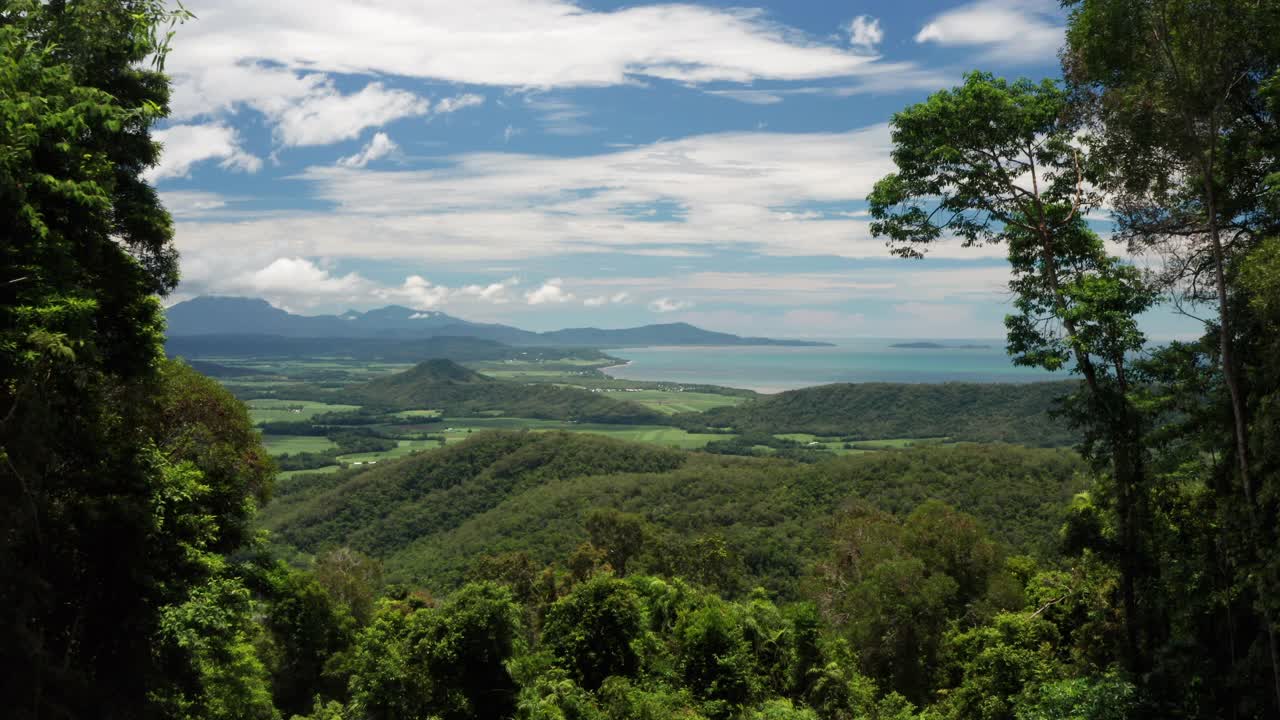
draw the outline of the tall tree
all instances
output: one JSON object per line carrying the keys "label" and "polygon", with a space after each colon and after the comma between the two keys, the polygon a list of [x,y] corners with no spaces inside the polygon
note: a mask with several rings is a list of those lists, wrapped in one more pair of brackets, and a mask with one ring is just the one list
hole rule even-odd
{"label": "tall tree", "polygon": [[[0,221],[5,237],[0,249],[0,659],[9,670],[1,682],[6,711],[11,717],[79,716],[140,717],[159,674],[153,649],[163,605],[184,601],[189,585],[202,577],[186,558],[175,562],[176,538],[198,549],[238,535],[229,522],[221,539],[203,534],[187,510],[207,512],[219,500],[211,495],[237,483],[202,475],[201,458],[178,452],[169,456],[153,437],[154,394],[161,358],[161,308],[155,296],[173,288],[178,278],[171,219],[142,175],[160,156],[149,130],[166,113],[169,85],[162,71],[170,23],[178,18],[162,0],[12,0],[0,6]],[[223,497],[239,509],[245,498]]]}
{"label": "tall tree", "polygon": [[893,158],[899,170],[878,182],[869,198],[875,235],[887,237],[894,254],[920,259],[930,245],[954,235],[966,246],[1003,242],[1008,248],[1017,313],[1006,318],[1009,351],[1017,363],[1057,370],[1069,366],[1084,377],[1083,411],[1074,415],[1086,431],[1088,453],[1114,476],[1127,626],[1127,648],[1131,669],[1141,669],[1146,654],[1139,592],[1150,565],[1145,545],[1147,475],[1141,418],[1130,398],[1132,380],[1129,356],[1145,344],[1134,319],[1154,301],[1139,272],[1108,254],[1083,217],[1099,200],[1087,183],[1092,170],[1076,140],[1077,126],[1070,118],[1067,93],[1052,82],[1007,81],[982,73],[970,73],[962,86],[936,93],[926,101],[895,114],[892,121]]}
{"label": "tall tree", "polygon": [[1273,218],[1260,210],[1268,164],[1273,171],[1279,126],[1260,94],[1262,86],[1280,67],[1280,6],[1264,0],[1074,0],[1063,58],[1066,76],[1097,124],[1099,146],[1110,170],[1100,176],[1102,186],[1111,193],[1122,235],[1136,247],[1157,247],[1171,260],[1167,280],[1193,299],[1215,301],[1220,364],[1231,406],[1239,481],[1247,500],[1252,503],[1253,482],[1250,476],[1246,398],[1229,309],[1231,264],[1265,233]]}
{"label": "tall tree", "polygon": [[[1225,514],[1224,529],[1240,524],[1231,514],[1245,519],[1239,542],[1258,553],[1268,546],[1267,499],[1259,490],[1267,475],[1258,473],[1254,461],[1268,443],[1249,440],[1261,436],[1253,429],[1250,377],[1248,322],[1232,309],[1247,304],[1235,282],[1244,259],[1264,238],[1276,234],[1280,217],[1268,203],[1275,193],[1268,179],[1280,166],[1280,122],[1269,96],[1280,70],[1280,5],[1264,0],[1076,0],[1073,5],[1062,63],[1078,103],[1094,122],[1099,153],[1111,171],[1100,176],[1100,185],[1112,195],[1121,236],[1140,249],[1155,248],[1168,259],[1165,280],[1176,296],[1217,307],[1205,330],[1217,338],[1210,359],[1218,366],[1230,417],[1231,451],[1223,455],[1234,463],[1235,484],[1244,501]],[[1264,624],[1271,657],[1275,701],[1280,708],[1280,658],[1273,612],[1264,606]],[[1261,584],[1266,573],[1235,570]],[[1271,591],[1259,586],[1262,597]]]}

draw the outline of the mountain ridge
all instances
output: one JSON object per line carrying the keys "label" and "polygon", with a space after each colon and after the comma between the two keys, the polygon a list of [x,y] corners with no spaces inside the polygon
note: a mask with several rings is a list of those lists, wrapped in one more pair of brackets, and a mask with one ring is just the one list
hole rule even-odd
{"label": "mountain ridge", "polygon": [[362,312],[350,310],[338,315],[299,315],[274,306],[264,299],[226,296],[201,296],[171,306],[166,312],[169,337],[187,337],[207,335],[265,335],[296,338],[351,338],[422,339],[441,336],[478,338],[516,346],[628,347],[662,345],[715,345],[828,346],[820,342],[742,336],[706,330],[681,322],[616,329],[587,327],[535,332],[501,324],[472,322],[437,311],[424,311],[393,305]]}

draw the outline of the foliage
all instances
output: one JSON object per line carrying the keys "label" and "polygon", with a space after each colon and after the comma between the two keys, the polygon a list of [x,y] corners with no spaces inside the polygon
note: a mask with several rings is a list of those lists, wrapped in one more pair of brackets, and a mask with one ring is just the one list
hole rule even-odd
{"label": "foliage", "polygon": [[[599,524],[592,551],[613,551],[626,558],[624,569],[676,574],[725,591],[761,584],[788,597],[796,597],[807,565],[818,556],[822,523],[854,493],[892,512],[905,515],[932,496],[985,520],[1001,540],[1023,551],[1048,551],[1069,499],[1081,489],[1079,459],[1066,451],[994,446],[925,447],[844,457],[813,465],[679,453],[580,434],[531,433],[517,434],[485,433],[442,450],[379,465],[364,472],[345,471],[279,487],[277,498],[260,516],[278,543],[312,552],[343,543],[382,559],[393,582],[425,583],[437,592],[459,586],[476,557],[523,551],[538,566],[566,558],[590,533],[584,525],[590,514],[626,522]],[[645,522],[637,537],[637,516]]]}
{"label": "foliage", "polygon": [[929,384],[860,383],[828,385],[779,393],[733,407],[714,408],[698,415],[680,415],[672,420],[687,428],[731,428],[737,432],[762,434],[801,433],[844,438],[850,441],[906,437],[925,438],[929,437],[978,442],[1007,442],[1046,447],[1071,445],[1077,437],[1050,416],[1058,401],[1075,389],[1071,383],[979,384],[955,383]]}

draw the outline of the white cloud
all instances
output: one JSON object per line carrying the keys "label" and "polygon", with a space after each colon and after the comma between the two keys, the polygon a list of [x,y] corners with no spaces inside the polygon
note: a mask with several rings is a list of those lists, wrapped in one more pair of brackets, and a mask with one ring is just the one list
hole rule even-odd
{"label": "white cloud", "polygon": [[503,143],[509,143],[514,138],[524,133],[523,128],[518,128],[512,125],[508,124],[503,132]]}
{"label": "white cloud", "polygon": [[287,90],[290,80],[279,76],[279,69],[328,73],[396,75],[475,85],[548,88],[617,85],[648,77],[697,82],[748,82],[754,79],[803,80],[875,72],[872,60],[833,46],[822,44],[773,22],[758,10],[718,9],[689,4],[656,4],[593,12],[567,0],[496,0],[467,4],[444,0],[334,0],[320,14],[309,0],[224,0],[198,12],[201,20],[183,26],[168,67],[179,80],[186,113],[202,106],[226,106],[236,92],[235,69],[277,74],[272,81]]}
{"label": "white cloud", "polygon": [[985,58],[1015,62],[1051,62],[1064,39],[1061,13],[1054,3],[1047,0],[980,0],[940,14],[924,25],[914,39],[919,43],[931,42],[946,46],[977,46],[986,48]]}
{"label": "white cloud", "polygon": [[152,138],[164,146],[159,164],[145,173],[146,179],[151,182],[166,178],[186,176],[194,165],[209,160],[220,160],[219,165],[227,169],[254,173],[262,167],[261,159],[246,152],[241,148],[240,139],[235,129],[221,123],[195,125],[177,125],[152,132]]}
{"label": "white cloud", "polygon": [[630,298],[630,294],[626,291],[615,293],[612,295],[603,295],[591,297],[584,300],[583,304],[588,307],[600,307],[612,304],[621,304],[629,302]]}
{"label": "white cloud", "polygon": [[511,301],[509,291],[520,283],[515,277],[501,282],[484,285],[469,285],[458,290],[458,295],[474,297],[479,300],[495,304],[505,304]]}
{"label": "white cloud", "polygon": [[408,91],[387,88],[377,81],[355,93],[344,95],[331,86],[304,98],[298,102],[268,113],[277,123],[275,130],[277,138],[286,146],[324,145],[357,137],[365,128],[381,126],[398,119],[428,114],[430,102]]}
{"label": "white cloud", "polygon": [[299,295],[310,298],[321,296],[351,296],[360,292],[368,285],[368,281],[354,273],[338,277],[309,260],[301,258],[278,258],[264,268],[242,275],[234,281],[236,286],[244,291],[266,297],[278,297],[282,295]]}
{"label": "white cloud", "polygon": [[661,297],[650,302],[648,306],[651,311],[659,313],[666,313],[678,311],[693,307],[694,303],[685,301],[674,300],[667,297]]}
{"label": "white cloud", "polygon": [[526,302],[530,305],[555,304],[568,302],[574,299],[574,295],[563,288],[561,279],[554,278],[546,281],[541,287],[525,294]]}
{"label": "white cloud", "polygon": [[407,302],[410,306],[416,309],[430,309],[442,304],[447,301],[451,293],[449,288],[434,284],[419,275],[413,275],[406,278],[402,285],[397,288],[375,290],[373,295],[389,301]]}
{"label": "white cloud", "polygon": [[[473,153],[441,158],[438,166],[421,171],[315,166],[295,178],[308,183],[315,199],[331,205],[322,211],[294,211],[258,217],[179,223],[178,244],[187,259],[223,253],[227,235],[250,238],[255,245],[278,247],[291,256],[382,259],[425,262],[478,261],[501,263],[573,253],[595,252],[677,257],[702,255],[728,248],[774,256],[887,257],[883,241],[870,236],[867,217],[858,213],[875,181],[893,169],[887,127],[877,126],[841,133],[720,133],[623,148],[595,155],[567,157],[508,153]],[[940,244],[931,257],[1004,257],[1002,247],[961,249],[957,244]],[[643,213],[652,208],[669,208],[671,217],[656,221]]]}
{"label": "white cloud", "polygon": [[446,114],[455,112],[466,108],[479,106],[485,102],[485,98],[481,95],[469,93],[453,97],[445,98],[436,102],[434,110],[435,114]]}
{"label": "white cloud", "polygon": [[341,158],[336,163],[342,167],[357,168],[362,168],[372,161],[383,158],[397,151],[399,146],[385,133],[377,132],[358,154]]}
{"label": "white cloud", "polygon": [[231,201],[227,198],[214,192],[191,190],[193,191],[168,191],[159,193],[162,203],[172,216],[179,218],[200,217],[227,207]]}
{"label": "white cloud", "polygon": [[850,43],[853,47],[873,52],[883,40],[884,35],[878,18],[865,15],[861,15],[854,18],[851,22],[848,29],[850,37]]}

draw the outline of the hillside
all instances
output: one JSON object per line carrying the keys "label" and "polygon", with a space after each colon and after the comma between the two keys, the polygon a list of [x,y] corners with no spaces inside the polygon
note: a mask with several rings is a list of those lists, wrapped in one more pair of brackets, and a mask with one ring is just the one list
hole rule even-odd
{"label": "hillside", "polygon": [[1013,443],[1044,447],[1065,446],[1075,443],[1077,437],[1050,415],[1059,398],[1071,392],[1075,385],[1067,381],[1018,384],[975,384],[967,383],[911,384],[866,383],[860,384],[836,384],[800,389],[767,396],[732,407],[715,408],[704,413],[678,416],[674,421],[686,428],[731,428],[740,433],[800,433],[863,440],[894,438],[945,437],[960,441]]}
{"label": "hillside", "polygon": [[517,417],[605,423],[665,423],[666,416],[633,402],[615,399],[605,394],[548,384],[530,384],[497,379],[482,375],[446,359],[433,359],[421,363],[409,370],[344,389],[338,396],[344,402],[390,409],[432,409],[451,416],[476,416],[495,414]]}
{"label": "hillside", "polygon": [[995,536],[1019,550],[1034,551],[1055,533],[1068,500],[1078,489],[1079,458],[1068,451],[989,446],[926,448],[851,456],[812,466],[672,451],[584,435],[559,433],[484,433],[458,445],[366,471],[297,477],[281,484],[277,497],[260,517],[278,542],[309,553],[331,544],[349,544],[384,560],[391,581],[419,583],[439,592],[458,585],[478,556],[524,550],[539,564],[566,557],[583,538],[582,518],[589,508],[609,507],[640,515],[661,530],[673,547],[713,533],[722,537],[741,560],[749,580],[791,597],[809,564],[821,550],[823,524],[832,513],[857,498],[902,515],[929,498],[938,498],[985,521]]}
{"label": "hillside", "polygon": [[560,346],[585,347],[613,347],[659,345],[773,345],[806,346],[826,344],[813,342],[744,337],[705,330],[683,323],[660,324],[624,329],[577,328],[538,333],[500,324],[475,323],[435,311],[420,311],[400,306],[389,306],[364,312],[349,311],[339,315],[303,316],[276,308],[263,299],[202,296],[173,305],[166,312],[169,338],[210,335],[254,335],[302,338],[419,339],[437,337],[468,337],[511,345],[533,347]]}

